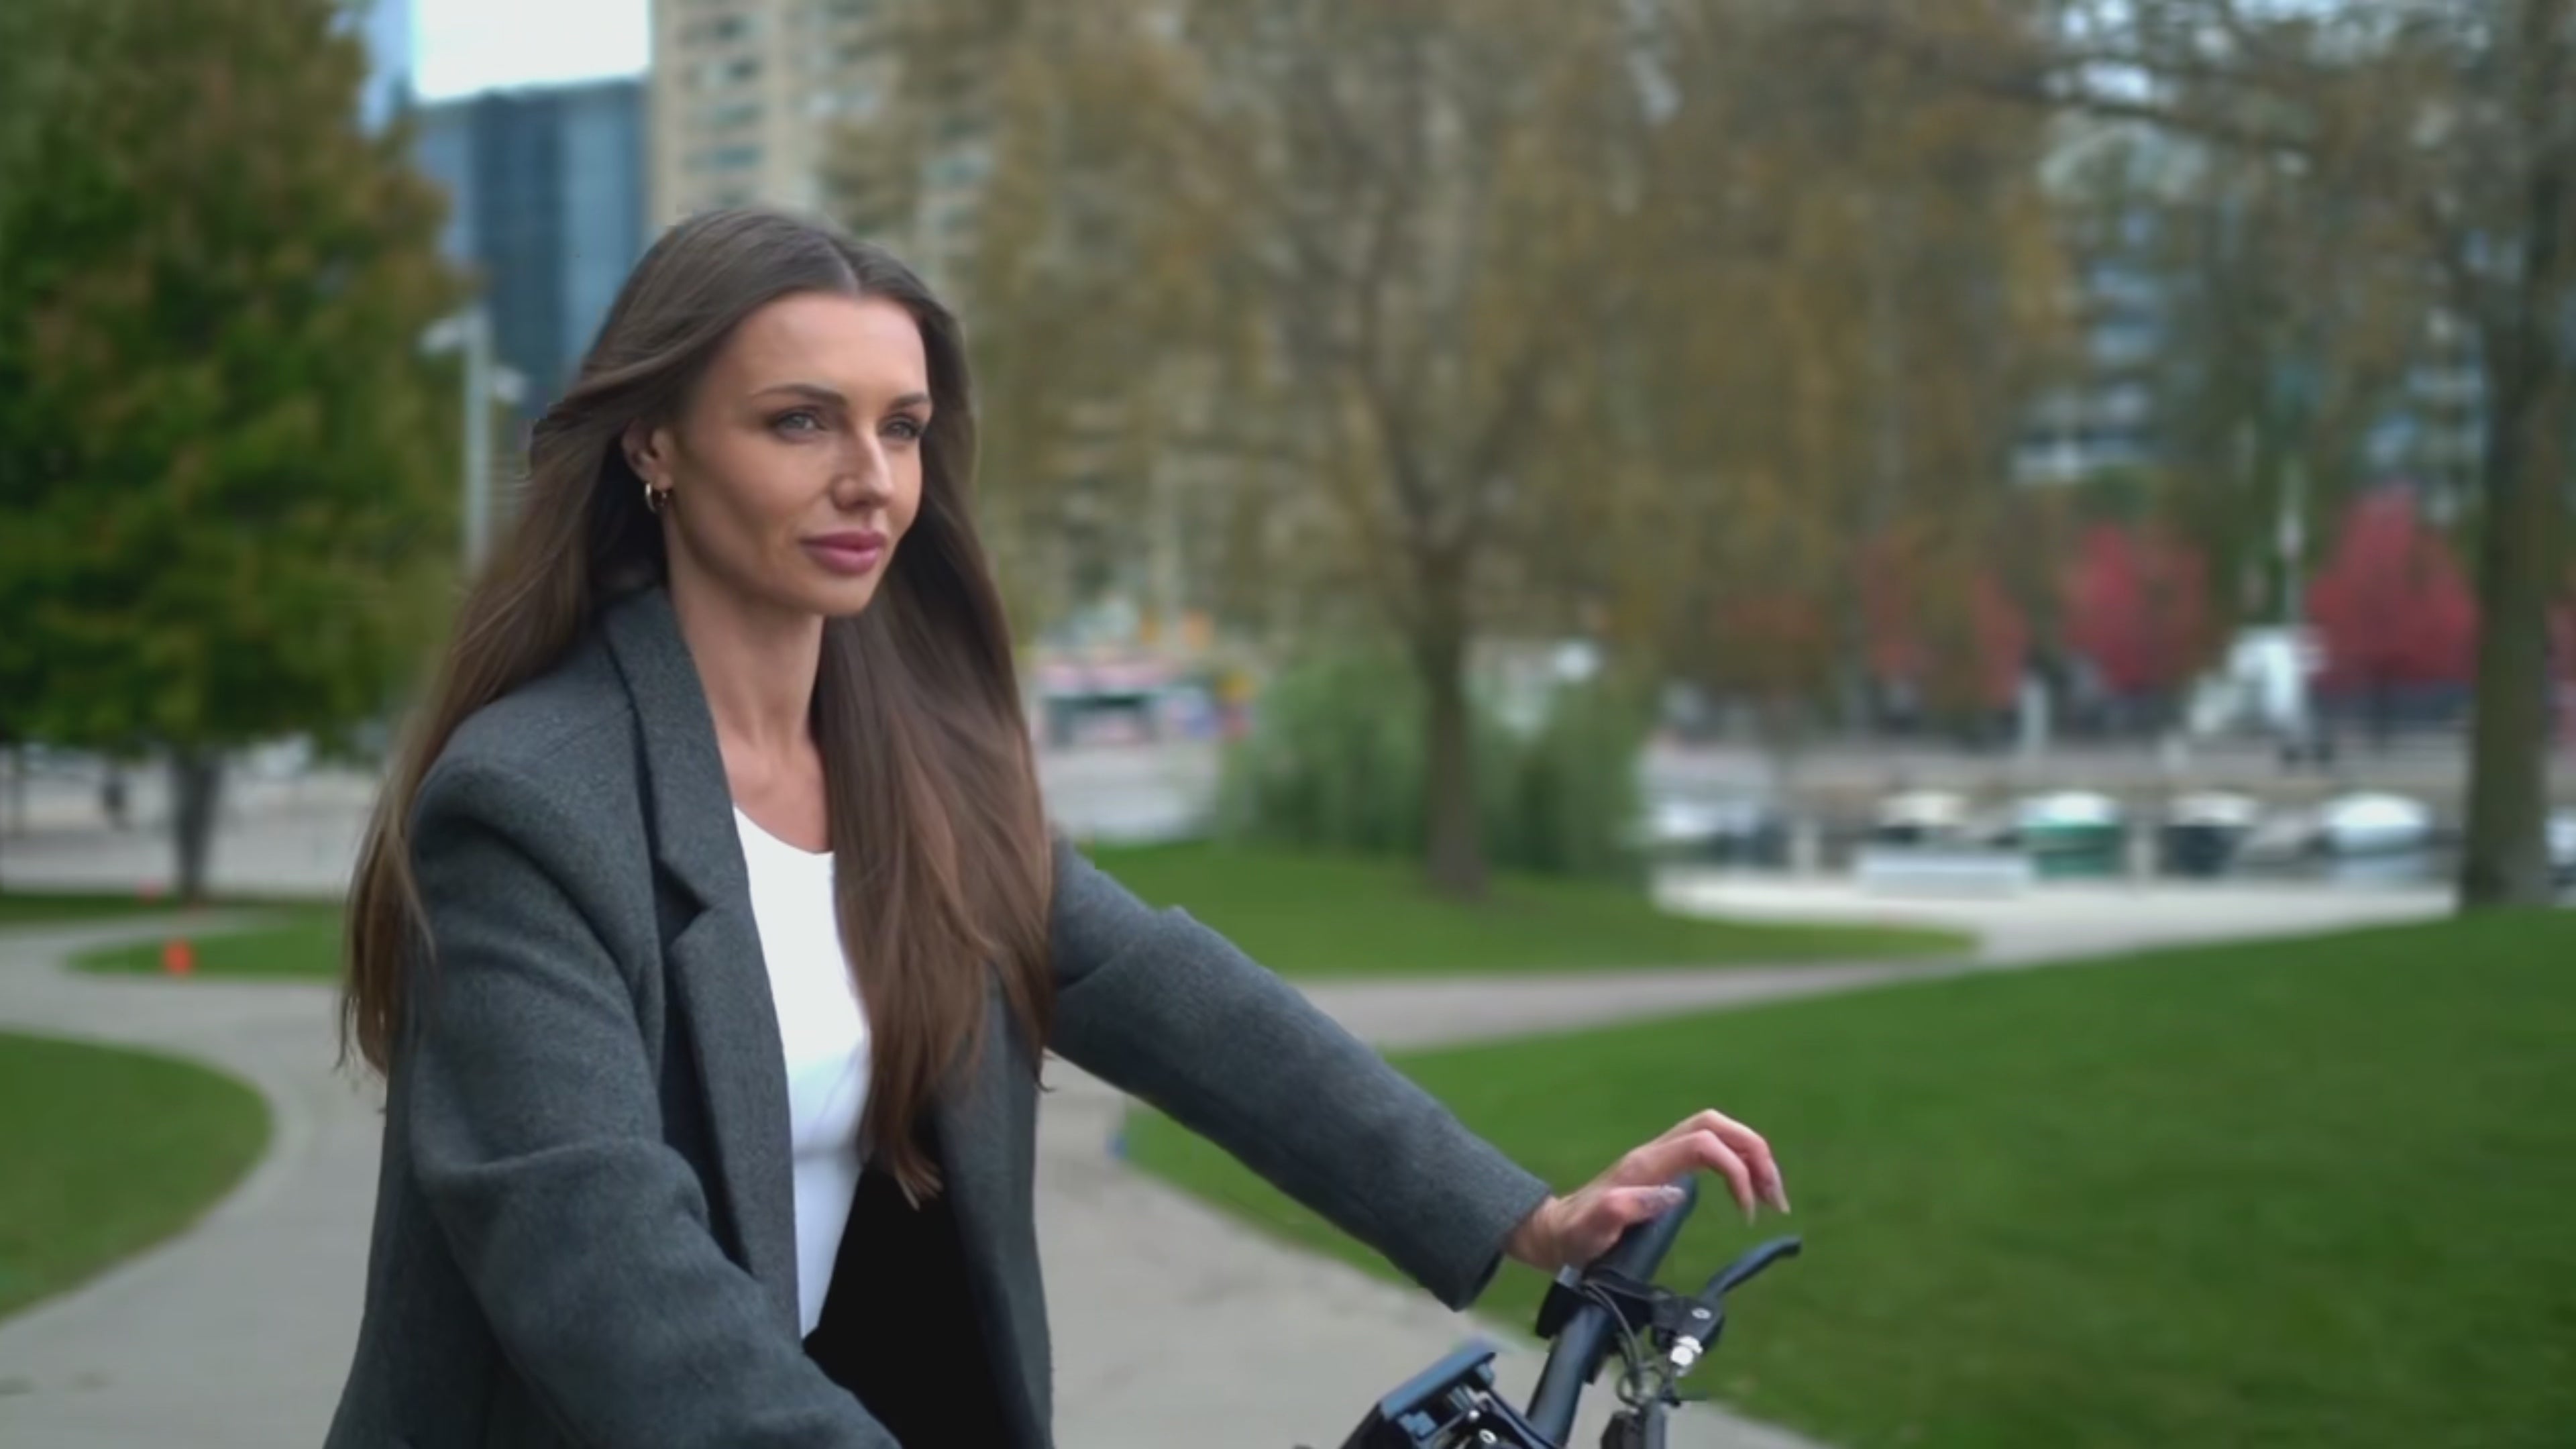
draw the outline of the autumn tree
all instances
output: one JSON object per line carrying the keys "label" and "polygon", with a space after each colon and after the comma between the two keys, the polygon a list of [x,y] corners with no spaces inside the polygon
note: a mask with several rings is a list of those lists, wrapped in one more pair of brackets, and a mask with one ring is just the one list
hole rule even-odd
{"label": "autumn tree", "polygon": [[2252,6],[2232,0],[2067,0],[2047,52],[2001,54],[1870,5],[1817,0],[1818,22],[1988,94],[2010,94],[2051,109],[2132,118],[2228,152],[2327,180],[2335,214],[2373,238],[2400,238],[2413,273],[2469,338],[2480,381],[2480,445],[2472,498],[2480,627],[2466,835],[2459,884],[2466,907],[2546,902],[2553,893],[2544,843],[2550,598],[2562,564],[2568,454],[2576,411],[2565,332],[2576,284],[2576,0],[2350,0],[2334,6]]}
{"label": "autumn tree", "polygon": [[2384,731],[2394,695],[2426,686],[2465,685],[2471,679],[2477,634],[2476,602],[2444,539],[2423,521],[2413,498],[2392,489],[2354,506],[2307,593],[2307,612],[2320,633],[2326,661],[2319,688],[2363,699],[2375,728]]}
{"label": "autumn tree", "polygon": [[178,885],[191,896],[203,888],[223,750],[287,731],[327,732],[376,712],[408,665],[444,566],[451,394],[417,352],[420,333],[456,296],[436,251],[437,199],[406,164],[404,136],[362,132],[357,115],[365,58],[329,0],[209,0],[184,6],[92,0],[37,36],[49,91],[36,114],[15,113],[0,221],[0,613],[9,620],[11,679],[30,731],[70,745],[164,750],[173,765]]}
{"label": "autumn tree", "polygon": [[[1863,698],[1872,668],[1903,656],[1913,683],[1947,699],[1982,698],[1992,647],[1992,559],[2009,549],[2009,458],[2025,401],[2052,360],[2060,321],[2058,245],[2040,175],[2048,135],[2038,116],[1925,79],[1904,65],[1823,45],[1793,7],[1700,0],[1655,7],[1650,50],[1668,109],[1651,133],[1650,204],[1640,210],[1623,263],[1643,294],[1599,408],[1617,449],[1605,521],[1617,543],[1594,560],[1615,574],[1627,616],[1665,641],[1661,653],[1688,674],[1796,717]],[[1925,8],[2002,47],[2028,22],[2010,6],[1948,0]],[[1926,625],[1903,650],[1880,649],[1872,609],[1908,611]],[[1904,591],[1873,605],[1863,584],[1894,554],[1906,565],[1876,584]]]}
{"label": "autumn tree", "polygon": [[[989,389],[1029,415],[1019,465],[1033,475],[1091,466],[1149,487],[1156,470],[1208,458],[1234,461],[1236,518],[1311,596],[1362,598],[1400,633],[1427,702],[1429,866],[1442,889],[1472,897],[1484,888],[1467,692],[1468,649],[1493,600],[1516,582],[1501,547],[1535,497],[1573,482],[1533,462],[1559,429],[1563,364],[1624,300],[1608,260],[1642,101],[1620,51],[1617,18],[1523,1],[1388,5],[1312,0],[1278,7],[1101,5],[1079,18],[985,12],[977,34],[992,72],[1029,85],[989,85],[991,223],[967,277],[968,303],[993,334],[1055,339],[996,367]],[[1010,369],[1052,360],[1051,377]]]}
{"label": "autumn tree", "polygon": [[2125,698],[2170,700],[2215,653],[2211,591],[2203,555],[2164,528],[2102,522],[2087,528],[2065,573],[2064,630],[2069,647],[2092,664],[2110,691]]}
{"label": "autumn tree", "polygon": [[[1425,698],[1429,852],[1434,879],[1464,895],[1481,887],[1467,673],[1479,637],[1580,630],[1701,681],[1753,690],[1785,720],[1856,677],[1869,630],[1852,581],[1873,535],[1931,536],[1912,578],[1926,617],[1956,618],[1926,658],[1977,672],[1974,568],[2052,289],[2033,163],[2042,137],[2026,112],[1883,73],[1825,88],[1817,55],[1779,7],[1742,0],[1571,10],[1530,0],[1185,7],[1115,0],[1094,7],[926,6],[904,27],[925,58],[893,111],[849,139],[872,198],[901,193],[900,137],[982,128],[975,253],[952,274],[979,346],[992,447],[985,494],[1016,559],[1095,544],[1112,569],[1173,552],[1159,532],[1188,523],[1202,580],[1248,609],[1392,625]],[[2016,22],[1980,0],[1944,0],[2000,26]]]}

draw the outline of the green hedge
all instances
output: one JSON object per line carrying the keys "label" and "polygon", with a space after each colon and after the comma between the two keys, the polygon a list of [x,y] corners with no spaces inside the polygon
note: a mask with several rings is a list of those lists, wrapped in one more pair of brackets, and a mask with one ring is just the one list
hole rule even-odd
{"label": "green hedge", "polygon": [[[1425,846],[1425,696],[1406,661],[1388,650],[1343,649],[1299,660],[1277,676],[1259,698],[1254,731],[1227,756],[1219,816],[1222,832],[1232,838],[1307,849],[1416,854]],[[1472,700],[1481,832],[1492,864],[1509,870],[1569,876],[1622,876],[1638,868],[1625,839],[1638,807],[1634,768],[1646,717],[1614,683],[1559,687],[1537,729],[1514,729],[1481,691]]]}

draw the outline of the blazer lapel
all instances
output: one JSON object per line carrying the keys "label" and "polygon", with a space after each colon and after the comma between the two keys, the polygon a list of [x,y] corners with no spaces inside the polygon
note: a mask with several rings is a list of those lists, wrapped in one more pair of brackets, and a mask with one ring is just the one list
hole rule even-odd
{"label": "blazer lapel", "polygon": [[666,964],[677,1003],[688,1019],[725,1200],[748,1271],[767,1288],[791,1332],[798,1321],[789,1106],[778,1022],[749,897],[747,871],[732,820],[732,800],[704,691],[665,592],[658,586],[619,602],[605,614],[602,627],[639,719],[645,810],[655,861],[702,909],[666,943]]}

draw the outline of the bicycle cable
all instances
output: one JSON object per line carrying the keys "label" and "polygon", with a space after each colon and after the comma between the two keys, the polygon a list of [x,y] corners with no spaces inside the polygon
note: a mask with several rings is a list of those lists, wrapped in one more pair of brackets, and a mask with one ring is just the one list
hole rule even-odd
{"label": "bicycle cable", "polygon": [[1585,1284],[1585,1295],[1609,1314],[1620,1335],[1623,1364],[1617,1391],[1622,1403],[1632,1409],[1641,1409],[1663,1397],[1673,1387],[1674,1377],[1661,1359],[1649,1354],[1615,1299],[1597,1284]]}

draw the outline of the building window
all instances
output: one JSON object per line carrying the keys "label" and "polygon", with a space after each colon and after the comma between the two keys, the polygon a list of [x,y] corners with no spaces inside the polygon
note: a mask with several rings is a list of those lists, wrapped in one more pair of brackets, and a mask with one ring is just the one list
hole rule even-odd
{"label": "building window", "polygon": [[755,145],[734,145],[715,148],[697,153],[691,160],[692,168],[698,170],[734,171],[757,168],[760,161],[760,148]]}
{"label": "building window", "polygon": [[2090,340],[2091,351],[2096,362],[2113,366],[2144,361],[2155,354],[2158,339],[2152,325],[2139,318],[2116,318],[2096,325]]}
{"label": "building window", "polygon": [[760,119],[762,107],[757,99],[732,101],[709,106],[702,112],[701,123],[706,129],[719,131],[731,129],[755,123]]}
{"label": "building window", "polygon": [[970,185],[982,179],[989,170],[989,158],[983,147],[972,147],[948,150],[934,157],[927,168],[928,178],[935,187],[958,187]]}
{"label": "building window", "polygon": [[681,31],[680,39],[685,44],[731,43],[747,39],[754,33],[754,23],[751,17],[739,14],[731,14],[689,24]]}

